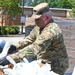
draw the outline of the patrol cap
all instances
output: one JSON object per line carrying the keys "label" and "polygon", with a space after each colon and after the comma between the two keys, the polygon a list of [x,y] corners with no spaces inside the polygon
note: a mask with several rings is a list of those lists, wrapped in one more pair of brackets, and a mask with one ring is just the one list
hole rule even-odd
{"label": "patrol cap", "polygon": [[42,16],[42,14],[48,11],[49,11],[49,7],[47,3],[41,3],[39,4],[33,8],[33,15],[31,17],[36,19]]}

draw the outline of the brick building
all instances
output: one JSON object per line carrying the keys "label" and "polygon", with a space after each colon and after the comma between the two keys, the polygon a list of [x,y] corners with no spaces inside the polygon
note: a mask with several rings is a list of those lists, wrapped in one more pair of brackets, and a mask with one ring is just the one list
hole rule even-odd
{"label": "brick building", "polygon": [[[21,19],[22,13],[21,13],[15,17],[13,17],[7,14],[4,16],[3,26],[4,26],[7,25],[5,26],[10,25],[21,25]],[[24,12],[25,18],[26,18],[31,16],[33,12],[32,13],[33,8],[31,7],[24,7]],[[1,25],[1,16],[0,18],[0,27]]]}
{"label": "brick building", "polygon": [[[14,17],[7,15],[6,14],[4,20],[3,24],[4,26],[7,25],[21,25],[21,20],[20,22],[22,14],[21,12],[18,16]],[[72,12],[72,10],[71,9],[67,9],[55,8],[50,8],[52,12],[52,15],[58,17],[70,17],[70,16]],[[30,17],[32,15],[33,11],[33,7],[31,7],[25,6],[24,8],[24,12],[25,18]],[[1,25],[1,17],[0,19],[0,27]]]}

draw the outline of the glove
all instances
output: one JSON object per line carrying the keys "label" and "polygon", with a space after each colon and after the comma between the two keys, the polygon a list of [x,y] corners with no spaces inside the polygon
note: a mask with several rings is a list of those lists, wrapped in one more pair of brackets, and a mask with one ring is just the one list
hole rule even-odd
{"label": "glove", "polygon": [[17,50],[15,45],[11,45],[9,49],[8,54],[12,54],[18,51],[19,50]]}
{"label": "glove", "polygon": [[10,64],[10,62],[5,58],[7,57],[4,57],[0,59],[0,65],[4,66]]}

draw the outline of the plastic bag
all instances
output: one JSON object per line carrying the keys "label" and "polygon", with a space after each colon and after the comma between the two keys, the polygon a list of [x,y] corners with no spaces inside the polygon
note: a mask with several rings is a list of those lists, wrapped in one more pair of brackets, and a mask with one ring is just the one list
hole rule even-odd
{"label": "plastic bag", "polygon": [[[32,61],[30,64],[25,58],[24,62],[19,63],[15,64],[14,65],[13,69],[7,68],[9,69],[4,69],[4,73],[8,75],[59,75],[57,74],[52,71],[51,70],[50,72],[51,68],[50,64],[46,64],[48,63],[44,64],[44,66],[40,67],[38,63],[42,62],[39,60]],[[12,60],[11,63],[13,62]],[[25,62],[26,62],[26,63],[25,64]]]}

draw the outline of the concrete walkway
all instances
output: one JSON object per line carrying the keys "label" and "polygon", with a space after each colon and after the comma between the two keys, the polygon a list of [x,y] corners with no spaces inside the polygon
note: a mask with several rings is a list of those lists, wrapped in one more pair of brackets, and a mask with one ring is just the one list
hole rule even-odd
{"label": "concrete walkway", "polygon": [[0,39],[8,41],[11,43],[13,43],[13,44],[23,39],[25,35],[26,34],[22,34],[18,35],[12,35],[6,36],[8,35],[0,36]]}

